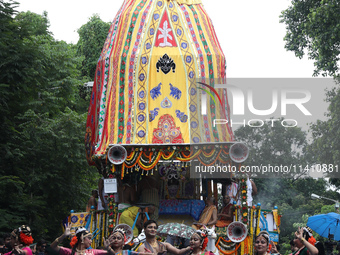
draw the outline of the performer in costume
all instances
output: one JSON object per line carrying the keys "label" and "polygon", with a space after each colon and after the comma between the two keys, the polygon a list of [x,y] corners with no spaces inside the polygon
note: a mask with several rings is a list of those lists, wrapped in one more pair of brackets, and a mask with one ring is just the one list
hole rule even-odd
{"label": "performer in costume", "polygon": [[157,231],[158,225],[156,221],[152,220],[147,220],[144,225],[144,229],[146,237],[146,239],[145,243],[141,245],[138,249],[138,251],[142,251],[146,249],[151,251],[153,253],[151,254],[160,255],[166,255],[167,253],[168,252],[174,254],[183,254],[187,252],[191,249],[190,247],[179,249],[176,248],[170,244],[157,241],[156,238]]}
{"label": "performer in costume", "polygon": [[262,231],[256,236],[255,241],[254,247],[255,249],[255,255],[269,255],[269,236],[268,232],[264,231]]}
{"label": "performer in costume", "polygon": [[229,225],[233,220],[233,205],[230,203],[231,199],[230,197],[226,195],[224,198],[224,205],[225,205],[222,210],[217,216],[219,216],[220,217],[216,224],[217,227],[225,227]]}
{"label": "performer in costume", "polygon": [[208,243],[208,239],[206,231],[198,230],[191,236],[190,242],[190,246],[192,250],[191,253],[193,255],[206,255],[213,254],[213,253],[209,251],[205,252],[204,251]]}
{"label": "performer in costume", "polygon": [[33,239],[31,235],[31,231],[30,227],[26,225],[23,225],[17,229],[14,229],[11,233],[11,239],[10,243],[13,250],[9,252],[4,254],[5,255],[9,255],[13,253],[15,254],[24,255],[32,255],[32,250],[28,247],[33,243]]}
{"label": "performer in costume", "polygon": [[216,224],[217,220],[217,209],[215,205],[214,204],[214,199],[213,197],[209,197],[205,199],[206,206],[200,216],[199,221],[194,223],[192,226],[195,230],[197,230],[201,228],[203,224],[209,227],[210,227]]}
{"label": "performer in costume", "polygon": [[92,240],[92,234],[83,227],[77,229],[76,234],[72,239],[70,244],[72,249],[57,246],[64,238],[71,235],[71,232],[70,232],[72,224],[65,225],[65,229],[64,233],[53,242],[50,247],[61,255],[84,255],[82,254],[89,255],[108,255],[106,254],[114,255],[113,249],[109,249],[110,241],[104,239],[104,246],[106,250],[92,249],[87,249],[91,246]]}
{"label": "performer in costume", "polygon": [[298,228],[298,229],[295,233],[294,245],[299,249],[292,254],[295,255],[317,255],[319,252],[317,248],[314,245],[316,241],[312,235],[311,234],[311,230],[306,228]]}
{"label": "performer in costume", "polygon": [[119,228],[116,228],[110,237],[109,240],[112,241],[111,246],[111,247],[113,247],[108,249],[112,249],[115,254],[118,255],[139,255],[137,254],[144,255],[151,255],[154,254],[149,251],[150,250],[145,249],[145,252],[138,252],[127,250],[123,250],[124,245],[128,242],[126,238],[125,232],[123,229]]}

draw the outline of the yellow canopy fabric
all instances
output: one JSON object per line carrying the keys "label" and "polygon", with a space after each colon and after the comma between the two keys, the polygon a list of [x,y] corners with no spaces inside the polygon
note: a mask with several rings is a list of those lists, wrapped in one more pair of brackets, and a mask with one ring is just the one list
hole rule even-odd
{"label": "yellow canopy fabric", "polygon": [[91,165],[94,156],[105,155],[110,144],[135,144],[139,145],[160,144],[174,144],[183,143],[187,144],[225,142],[233,140],[233,134],[229,124],[219,125],[214,125],[214,120],[219,119],[229,120],[229,108],[226,89],[214,89],[215,84],[226,83],[225,57],[219,43],[210,19],[203,6],[199,0],[178,0],[174,1],[164,0],[125,0],[115,18],[112,24],[97,65],[86,128],[86,142],[87,158]]}

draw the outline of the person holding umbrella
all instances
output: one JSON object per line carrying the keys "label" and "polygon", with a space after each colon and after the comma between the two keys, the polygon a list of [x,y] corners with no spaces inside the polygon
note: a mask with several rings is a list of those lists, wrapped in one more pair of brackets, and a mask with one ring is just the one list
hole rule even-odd
{"label": "person holding umbrella", "polygon": [[159,255],[163,255],[167,254],[167,252],[174,254],[184,254],[190,250],[191,250],[191,247],[184,248],[180,249],[178,249],[170,244],[165,242],[160,242],[156,240],[156,238],[158,226],[157,222],[153,220],[149,220],[144,223],[144,231],[146,236],[146,240],[145,243],[140,246],[137,251],[141,252],[145,250],[145,248],[151,251],[153,253],[151,254]]}
{"label": "person holding umbrella", "polygon": [[[299,249],[292,254],[295,255],[309,255],[307,254],[314,255],[318,255],[319,253],[318,249],[312,244],[314,238],[310,238],[308,231],[306,228],[300,228],[300,226],[296,232],[295,233],[294,245]],[[309,241],[306,240],[307,237]]]}

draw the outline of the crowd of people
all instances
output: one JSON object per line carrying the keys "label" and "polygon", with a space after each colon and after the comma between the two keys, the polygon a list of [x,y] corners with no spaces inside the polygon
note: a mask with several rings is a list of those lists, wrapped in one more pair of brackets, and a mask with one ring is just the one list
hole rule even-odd
{"label": "crowd of people", "polygon": [[142,255],[165,254],[169,253],[176,254],[191,254],[195,255],[200,254],[210,254],[204,251],[208,241],[207,234],[203,231],[199,230],[192,235],[189,246],[185,248],[179,249],[166,242],[161,242],[156,239],[158,226],[157,222],[153,220],[149,220],[144,223],[144,230],[146,238],[145,242],[141,245],[139,247],[137,251],[132,251],[128,249],[124,249],[128,242],[125,232],[123,228],[115,228],[111,235],[106,239],[103,240],[104,246],[97,249],[91,249],[92,237],[92,233],[91,233],[83,227],[77,228],[73,236],[70,240],[69,247],[60,246],[64,239],[71,236],[71,228],[72,224],[66,224],[64,232],[61,236],[58,237],[50,244],[49,249],[46,249],[46,241],[35,244],[36,250],[32,250],[30,246],[33,244],[33,240],[29,226],[22,226],[14,230],[10,235],[6,235],[6,239],[4,246],[7,248],[2,247],[1,254],[6,255],[20,255],[47,255],[49,252],[61,255],[115,255]]}
{"label": "crowd of people", "polygon": [[[234,219],[233,205],[238,203],[239,192],[236,179],[231,184],[226,186],[223,196],[223,207],[219,210],[217,209],[214,197],[207,197],[205,200],[206,205],[200,216],[199,220],[191,226],[197,231],[190,237],[190,242],[186,242],[187,247],[179,249],[169,243],[156,240],[158,225],[155,219],[150,219],[145,222],[140,222],[141,227],[140,232],[143,228],[146,237],[145,242],[138,247],[137,251],[131,251],[131,246],[125,246],[128,242],[124,229],[120,228],[116,228],[108,238],[103,240],[104,246],[92,250],[92,234],[83,227],[76,229],[75,233],[71,240],[69,247],[64,247],[60,245],[64,239],[71,236],[71,224],[66,224],[64,233],[53,241],[47,250],[47,242],[41,239],[33,246],[33,239],[31,230],[29,226],[23,225],[0,238],[0,255],[47,255],[47,253],[53,253],[63,255],[112,255],[116,254],[127,255],[177,254],[207,255],[211,254],[206,249],[208,242],[208,234],[201,226],[212,227],[210,226],[224,227],[228,226]],[[325,255],[325,250],[323,244],[315,240],[312,234],[312,230],[307,227],[297,229],[295,233],[295,238],[290,242],[291,248],[291,255]],[[134,205],[136,198],[136,189],[131,182],[120,183],[121,188],[119,193],[120,199],[119,209],[122,214],[119,223],[126,223],[130,226],[135,218],[137,213],[141,208]],[[259,255],[280,254],[278,245],[271,241],[268,232],[262,231],[256,236],[254,244],[255,255]],[[158,204],[153,201],[158,189],[150,178],[145,178],[142,182],[146,191],[143,195],[143,202],[146,204],[153,202],[149,208],[151,213],[158,214]],[[94,189],[87,205],[87,210],[102,208],[106,208],[105,195],[103,191],[102,178],[99,182],[99,192]],[[255,184],[248,177],[247,182],[248,203],[252,204],[252,198],[257,192]],[[138,229],[132,233],[134,236],[138,235]],[[100,200],[95,200],[100,197]]]}
{"label": "crowd of people", "polygon": [[[63,234],[57,238],[50,244],[49,249],[46,249],[47,242],[41,239],[32,250],[33,239],[31,230],[29,226],[24,225],[14,230],[9,234],[4,235],[1,241],[0,254],[7,255],[45,255],[52,253],[62,255],[150,255],[181,254],[204,255],[214,254],[206,250],[208,242],[208,235],[205,230],[199,229],[194,232],[190,238],[189,246],[184,248],[179,249],[168,243],[157,240],[157,233],[158,225],[155,220],[149,220],[144,223],[143,229],[146,237],[145,242],[138,247],[137,251],[132,251],[130,246],[127,245],[130,240],[128,240],[124,229],[117,227],[108,238],[103,240],[104,246],[92,249],[91,245],[92,241],[92,234],[83,227],[77,228],[73,236],[70,240],[69,248],[61,246],[60,245],[65,238],[71,237],[71,228],[72,224],[65,225],[65,229]],[[290,242],[292,255],[325,255],[325,249],[322,243],[316,241],[312,234],[312,230],[308,227],[299,228],[295,233],[295,238]],[[256,236],[254,244],[255,255],[280,255],[279,248],[270,238],[269,233],[262,231]]]}

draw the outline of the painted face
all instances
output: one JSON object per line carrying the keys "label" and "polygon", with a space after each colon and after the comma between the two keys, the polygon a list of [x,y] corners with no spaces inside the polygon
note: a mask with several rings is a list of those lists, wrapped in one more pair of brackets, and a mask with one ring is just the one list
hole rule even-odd
{"label": "painted face", "polygon": [[267,239],[262,236],[258,236],[255,241],[255,247],[258,253],[264,253],[266,252],[268,248],[268,244]]}
{"label": "painted face", "polygon": [[111,244],[114,248],[119,247],[123,247],[124,245],[124,236],[123,238],[122,234],[118,233],[114,233],[112,237],[112,244]]}
{"label": "painted face", "polygon": [[11,235],[10,244],[12,248],[13,248],[18,245],[19,245],[19,243],[16,237],[12,236]]}
{"label": "painted face", "polygon": [[194,249],[196,248],[200,248],[201,242],[201,240],[197,234],[193,234],[191,237],[190,242],[190,247]]}
{"label": "painted face", "polygon": [[156,236],[158,226],[157,228],[157,225],[154,223],[152,223],[148,225],[145,229],[145,234],[147,237],[151,237]]}
{"label": "painted face", "polygon": [[294,239],[294,243],[297,248],[300,248],[304,245],[303,244],[299,239],[295,237]]}
{"label": "painted face", "polygon": [[83,237],[85,238],[83,239],[85,248],[87,248],[91,246],[92,242],[92,235],[88,235],[90,236]]}

